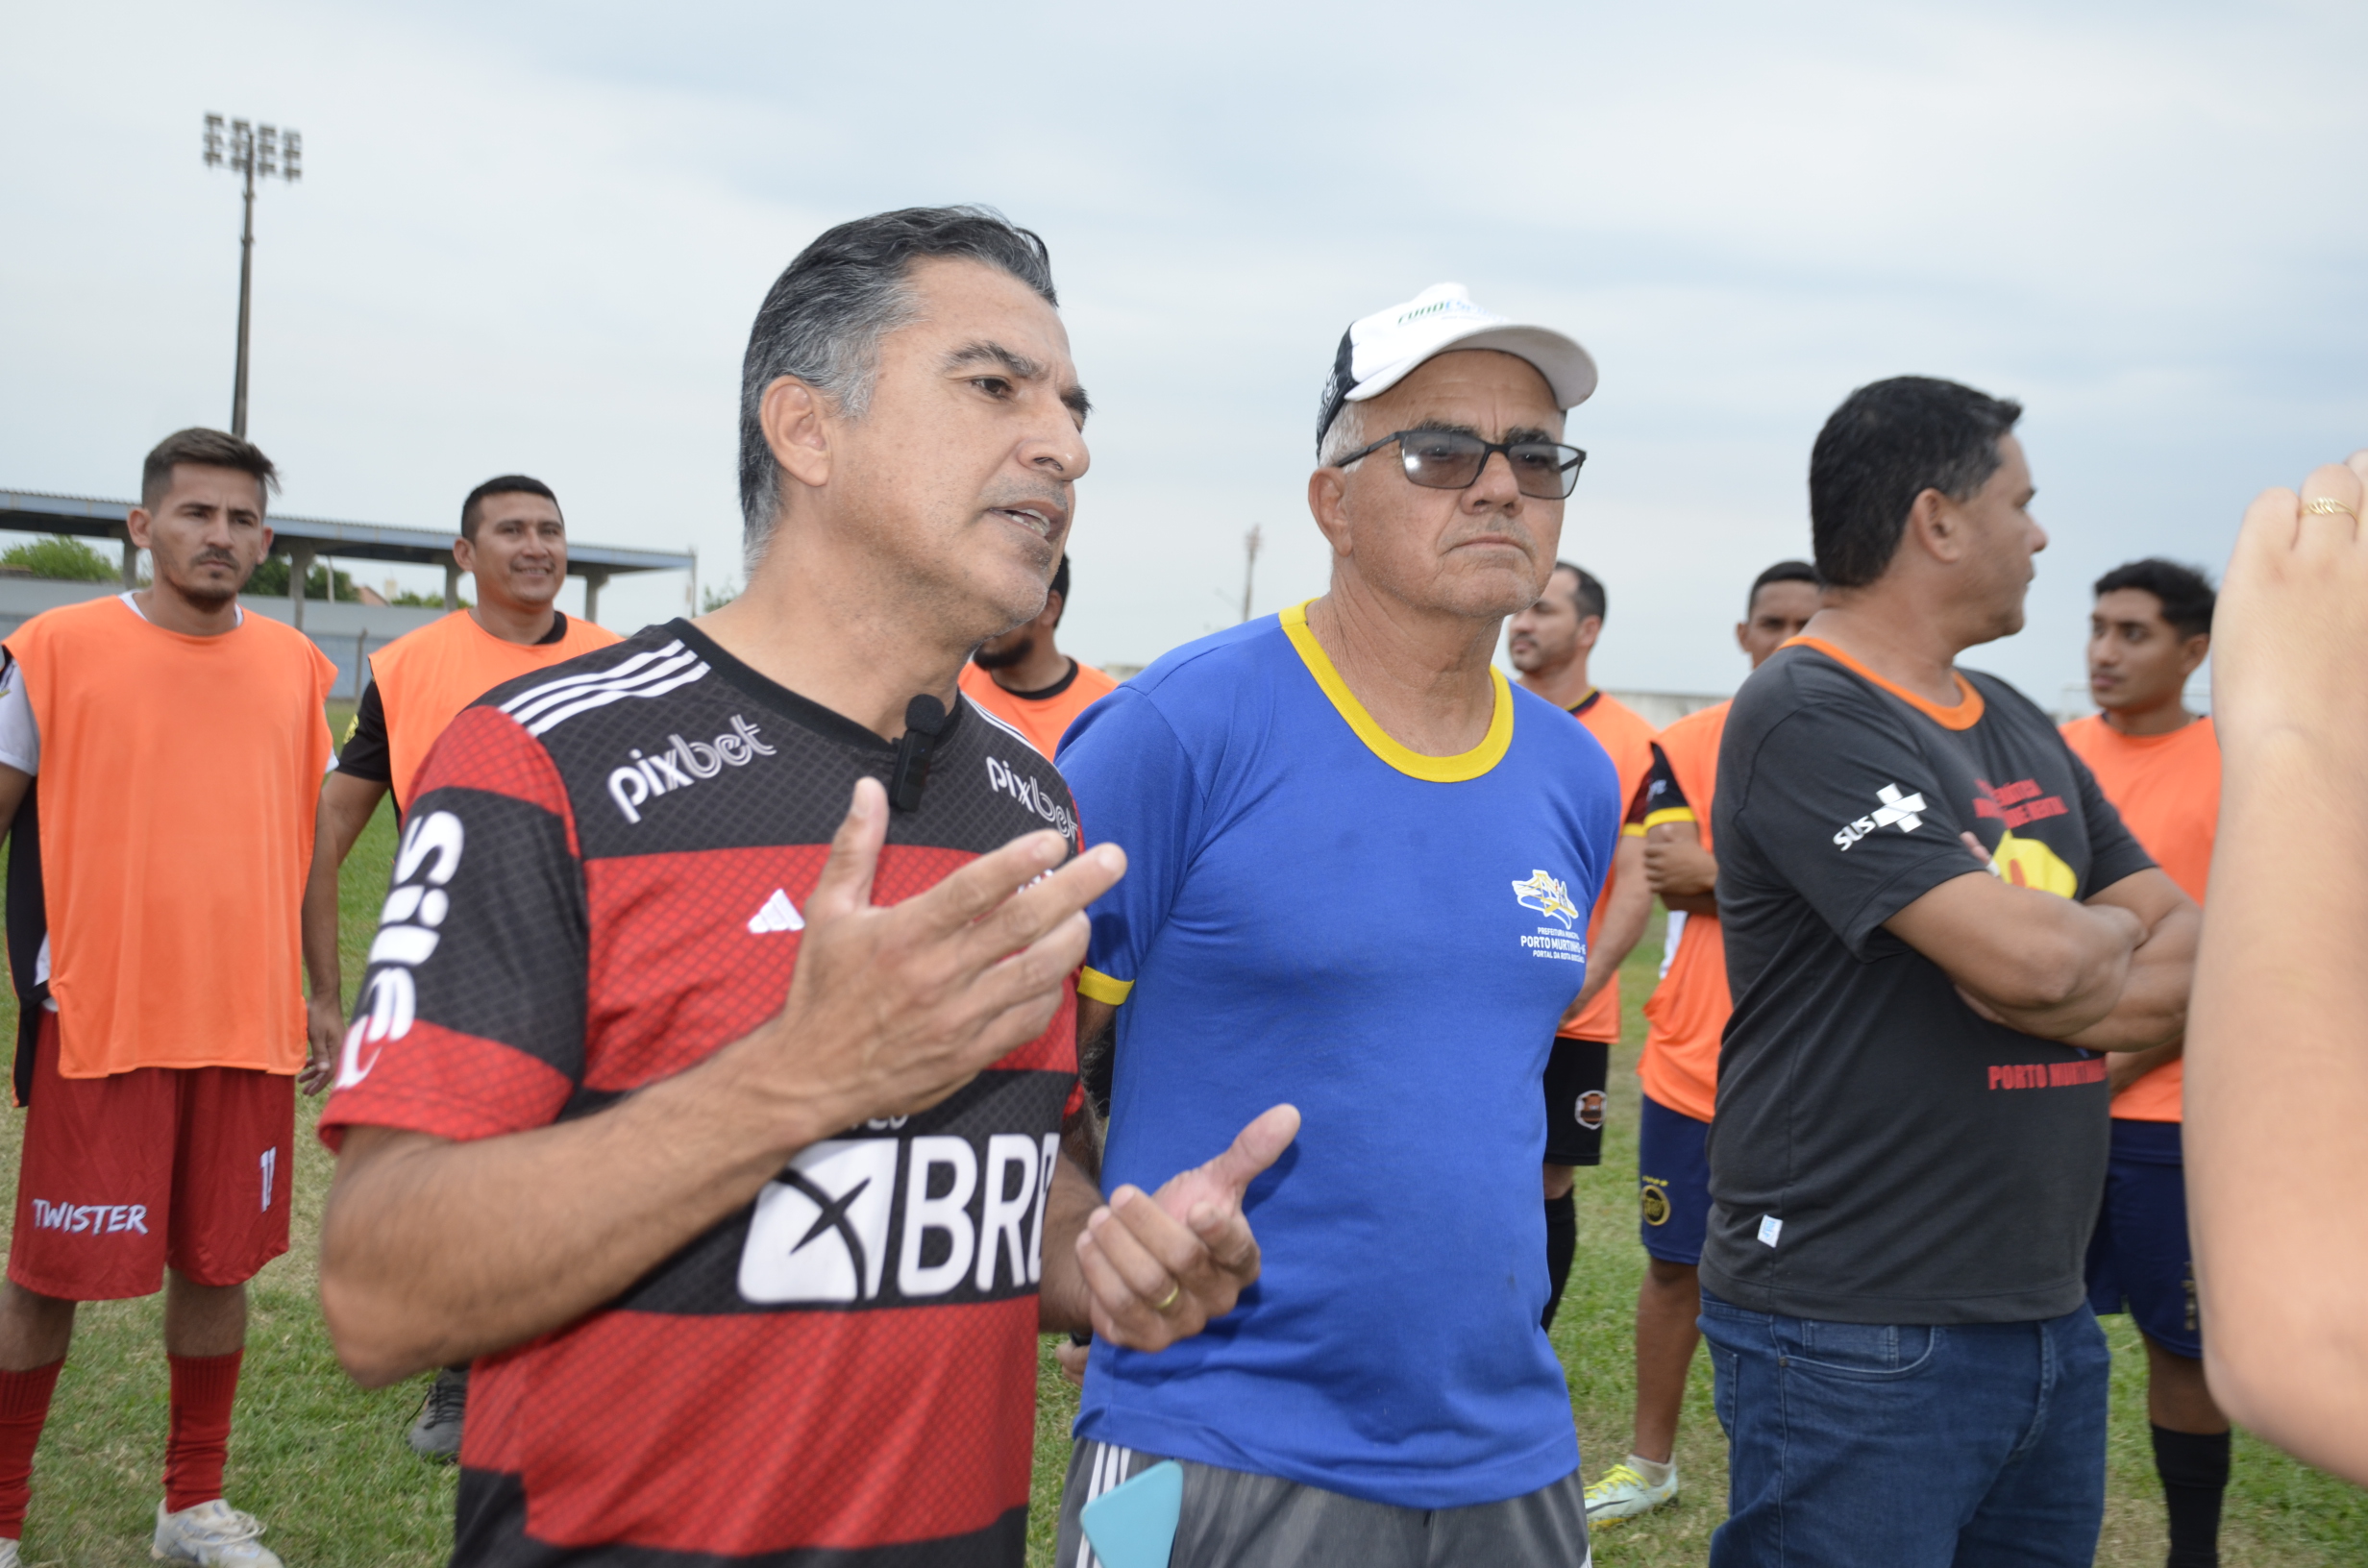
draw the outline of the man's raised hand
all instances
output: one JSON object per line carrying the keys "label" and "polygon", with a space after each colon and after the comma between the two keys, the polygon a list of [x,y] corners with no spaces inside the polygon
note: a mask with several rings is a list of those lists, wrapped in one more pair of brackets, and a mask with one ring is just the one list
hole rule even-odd
{"label": "man's raised hand", "polygon": [[1125,856],[1114,845],[1097,845],[1063,865],[1068,844],[1051,830],[1026,835],[967,865],[920,894],[885,909],[871,903],[875,876],[887,827],[887,800],[878,781],[861,778],[807,905],[798,960],[784,1007],[773,1021],[732,1048],[752,1090],[777,1101],[810,1139],[866,1120],[909,1115],[945,1100],[989,1065],[1046,1030],[1062,1001],[1064,982],[1084,959],[1089,935],[1084,909],[1122,875]]}
{"label": "man's raised hand", "polygon": [[1088,1220],[1075,1240],[1095,1332],[1100,1338],[1134,1350],[1156,1351],[1201,1332],[1208,1321],[1233,1310],[1241,1291],[1258,1278],[1261,1253],[1241,1207],[1246,1187],[1280,1157],[1298,1132],[1300,1114],[1291,1105],[1277,1105],[1248,1123],[1225,1151],[1205,1164],[1171,1178],[1154,1195],[1123,1185]]}
{"label": "man's raised hand", "polygon": [[2228,567],[2214,617],[2212,650],[2213,720],[2225,752],[2267,757],[2280,731],[2306,733],[2320,744],[2359,739],[2363,711],[2358,652],[2368,646],[2368,533],[2359,521],[2368,508],[2368,449],[2311,472],[2299,493],[2282,488],[2265,491],[2249,506]]}

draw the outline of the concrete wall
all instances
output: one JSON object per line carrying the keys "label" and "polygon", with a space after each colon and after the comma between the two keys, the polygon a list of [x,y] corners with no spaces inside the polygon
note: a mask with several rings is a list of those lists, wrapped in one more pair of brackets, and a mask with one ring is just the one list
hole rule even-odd
{"label": "concrete wall", "polygon": [[8,634],[35,615],[53,608],[122,591],[118,582],[71,582],[27,577],[0,576],[0,637]]}
{"label": "concrete wall", "polygon": [[[333,696],[353,700],[360,695],[357,675],[367,654],[400,636],[442,617],[442,609],[366,605],[345,601],[307,600],[305,607],[305,632],[339,669]],[[121,586],[112,582],[69,582],[37,578],[0,577],[0,637],[44,610],[119,593]],[[285,597],[240,596],[240,604],[247,612],[288,624],[294,607]]]}

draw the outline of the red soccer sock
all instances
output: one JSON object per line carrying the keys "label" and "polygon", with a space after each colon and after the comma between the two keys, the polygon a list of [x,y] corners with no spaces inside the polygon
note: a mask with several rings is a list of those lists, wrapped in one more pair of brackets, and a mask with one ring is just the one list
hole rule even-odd
{"label": "red soccer sock", "polygon": [[0,1371],[0,1539],[20,1540],[29,1502],[31,1469],[63,1360],[26,1371]]}
{"label": "red soccer sock", "polygon": [[164,1480],[166,1510],[173,1513],[221,1497],[233,1409],[243,1352],[208,1358],[168,1357],[170,1371],[170,1402]]}

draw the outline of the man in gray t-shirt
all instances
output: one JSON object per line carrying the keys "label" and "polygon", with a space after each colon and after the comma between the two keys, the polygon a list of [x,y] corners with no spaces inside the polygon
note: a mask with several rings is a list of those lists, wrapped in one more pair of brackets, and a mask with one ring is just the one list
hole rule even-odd
{"label": "man in gray t-shirt", "polygon": [[1860,388],[1829,420],[1812,455],[1812,517],[1826,607],[1745,683],[1722,738],[1714,826],[1733,1010],[1708,1148],[1714,1204],[1702,1264],[1703,1319],[1732,1448],[1730,1517],[1713,1541],[1712,1565],[2088,1564],[2101,1524],[2109,1354],[2086,1303],[2082,1265],[2107,1163],[2110,1053],[2154,1047],[2182,1032],[2197,930],[2196,909],[2149,859],[2044,715],[2006,683],[1955,668],[1961,649],[2017,631],[2042,532],[2029,515],[2030,472],[2011,429],[2020,408],[1947,381],[1907,377]]}

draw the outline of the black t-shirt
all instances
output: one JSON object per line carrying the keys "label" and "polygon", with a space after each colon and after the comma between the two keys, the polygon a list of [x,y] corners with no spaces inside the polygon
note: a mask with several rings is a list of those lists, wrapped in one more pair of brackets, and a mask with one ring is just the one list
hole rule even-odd
{"label": "black t-shirt", "polygon": [[[1655,821],[1692,820],[1693,807],[1686,796],[1661,745],[1655,741],[1651,746],[1651,765],[1629,806],[1625,826],[1641,829],[1655,824]],[[1679,817],[1663,817],[1664,813],[1683,814]]]}
{"label": "black t-shirt", "polygon": [[[365,688],[340,747],[336,771],[359,780],[392,786],[391,750],[382,698],[374,677]],[[561,643],[568,633],[565,613],[555,611],[552,627],[533,646],[548,646]]]}
{"label": "black t-shirt", "polygon": [[2109,1093],[2104,1057],[1987,1023],[1967,1006],[1942,969],[1883,928],[1883,922],[1936,886],[1978,869],[1959,834],[1970,830],[1991,854],[1994,875],[2081,899],[2153,864],[2044,714],[2002,680],[1973,674],[1956,710],[1915,700],[1798,643],[1773,656],[1741,689],[1725,728],[1714,806],[1721,916],[1734,1010],[1722,1042],[1715,1117],[1709,1142],[1713,1210],[1701,1269],[1705,1286],[1747,1310],[1851,1322],[1939,1324],[2038,1320],[2075,1310],[2108,1156]]}

